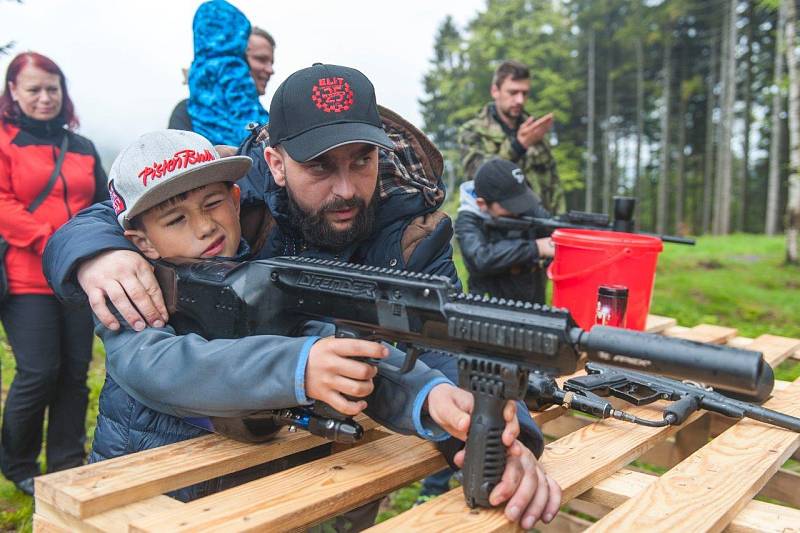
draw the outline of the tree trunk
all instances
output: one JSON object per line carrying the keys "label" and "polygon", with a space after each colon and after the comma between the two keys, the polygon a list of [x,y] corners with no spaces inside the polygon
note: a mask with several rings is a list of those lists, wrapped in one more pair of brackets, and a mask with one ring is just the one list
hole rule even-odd
{"label": "tree trunk", "polygon": [[775,34],[776,42],[773,84],[771,129],[768,185],[765,228],[767,235],[775,235],[777,231],[777,226],[779,207],[781,152],[783,126],[781,118],[784,98],[781,90],[784,67],[785,48],[784,39],[786,12],[786,2],[782,1],[779,10],[778,27]]}
{"label": "tree trunk", "polygon": [[743,232],[747,230],[746,223],[747,217],[748,199],[750,140],[750,133],[752,125],[752,79],[753,67],[752,52],[754,37],[755,21],[754,6],[752,0],[747,0],[748,27],[747,34],[747,50],[745,58],[745,70],[744,93],[743,97],[745,102],[743,156],[738,192],[739,199],[736,220],[736,230]]}
{"label": "tree trunk", "polygon": [[730,210],[731,204],[732,172],[732,153],[731,149],[733,118],[735,99],[735,49],[737,32],[736,19],[736,8],[737,0],[730,0],[727,9],[725,25],[723,55],[721,110],[720,128],[721,132],[718,150],[718,173],[719,184],[717,196],[715,200],[714,233],[720,235],[729,233],[731,218]]}
{"label": "tree trunk", "polygon": [[589,29],[588,76],[587,101],[587,112],[588,116],[587,125],[587,149],[586,166],[585,199],[585,211],[592,213],[594,189],[594,184],[595,122],[595,35],[593,27]]}
{"label": "tree trunk", "polygon": [[602,202],[602,212],[610,215],[612,180],[612,158],[613,158],[611,145],[613,141],[614,132],[613,121],[613,93],[614,89],[612,72],[613,68],[612,54],[608,52],[606,68],[607,71],[605,93],[605,119],[603,129],[603,179]]}
{"label": "tree trunk", "polygon": [[675,192],[674,219],[675,231],[679,234],[684,232],[685,179],[685,155],[684,151],[686,144],[686,129],[685,124],[686,108],[687,104],[686,99],[682,97],[680,101],[678,118],[679,122],[678,127],[678,147]]}
{"label": "tree trunk", "polygon": [[[633,191],[634,197],[638,198],[639,194],[639,186],[641,175],[641,152],[643,139],[644,121],[644,74],[643,41],[641,34],[638,34],[635,43],[636,71],[636,137],[635,160]],[[635,6],[637,17],[640,12],[640,0],[635,0]]]}
{"label": "tree trunk", "polygon": [[704,157],[703,188],[703,199],[701,225],[702,233],[709,233],[711,226],[712,201],[714,186],[714,127],[713,117],[715,98],[714,89],[716,85],[716,75],[718,47],[718,40],[715,36],[717,28],[713,23],[710,27],[711,49],[709,72],[707,80],[706,119],[706,127]]}
{"label": "tree trunk", "polygon": [[786,19],[785,32],[786,58],[789,83],[789,95],[788,102],[789,118],[789,150],[790,164],[788,186],[786,236],[786,258],[788,263],[798,264],[798,234],[800,234],[800,83],[795,46],[797,45],[795,37],[796,25],[796,9],[794,0],[787,0],[786,5]]}
{"label": "tree trunk", "polygon": [[672,34],[673,28],[671,24],[666,30],[664,50],[663,83],[662,95],[663,99],[661,121],[661,138],[660,173],[657,191],[657,202],[656,233],[666,233],[667,218],[667,196],[669,176],[670,126],[672,70]]}

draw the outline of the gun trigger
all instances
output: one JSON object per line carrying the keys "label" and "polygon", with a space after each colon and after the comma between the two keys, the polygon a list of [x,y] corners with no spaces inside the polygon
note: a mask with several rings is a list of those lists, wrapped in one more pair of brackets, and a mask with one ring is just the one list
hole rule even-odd
{"label": "gun trigger", "polygon": [[406,352],[406,356],[401,367],[400,372],[403,374],[410,372],[414,367],[419,356],[420,352],[418,348],[414,346],[409,346]]}

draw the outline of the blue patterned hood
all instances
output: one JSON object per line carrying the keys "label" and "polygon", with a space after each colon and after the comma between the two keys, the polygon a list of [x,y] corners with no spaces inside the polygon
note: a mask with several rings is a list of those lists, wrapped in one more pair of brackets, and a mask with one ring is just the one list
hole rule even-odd
{"label": "blue patterned hood", "polygon": [[188,109],[194,131],[206,137],[214,144],[239,145],[247,136],[246,125],[251,122],[268,122],[268,113],[260,103],[255,83],[252,78],[245,56],[251,25],[244,14],[225,0],[212,0],[201,5],[196,12],[193,23],[194,45],[195,56],[189,74],[190,95]]}

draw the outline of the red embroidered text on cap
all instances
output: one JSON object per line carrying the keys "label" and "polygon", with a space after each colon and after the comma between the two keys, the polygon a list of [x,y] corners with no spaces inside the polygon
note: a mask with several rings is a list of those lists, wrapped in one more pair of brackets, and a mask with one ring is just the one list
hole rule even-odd
{"label": "red embroidered text on cap", "polygon": [[341,77],[320,78],[317,84],[313,86],[311,97],[317,108],[327,113],[333,112],[337,113],[349,110],[353,103],[354,99],[354,94],[349,84]]}
{"label": "red embroidered text on cap", "polygon": [[207,149],[202,152],[198,152],[190,149],[186,149],[175,153],[170,159],[166,159],[161,163],[154,162],[152,166],[145,167],[138,175],[142,180],[142,186],[148,186],[148,180],[152,180],[161,177],[165,174],[178,169],[187,168],[192,165],[211,161],[215,159],[214,155]]}

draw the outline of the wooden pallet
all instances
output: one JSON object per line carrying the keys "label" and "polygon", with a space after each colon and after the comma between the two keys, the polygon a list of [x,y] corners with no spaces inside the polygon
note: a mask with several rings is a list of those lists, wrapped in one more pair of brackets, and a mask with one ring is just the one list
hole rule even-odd
{"label": "wooden pallet", "polygon": [[[271,531],[303,529],[384,495],[441,469],[445,462],[430,444],[417,438],[395,435],[363,418],[367,438],[357,446],[337,448],[331,456],[185,504],[162,495],[172,490],[325,444],[325,440],[303,432],[281,432],[275,440],[263,445],[244,444],[213,435],[37,478],[34,531]],[[613,420],[597,421],[556,407],[534,415],[546,434],[552,438],[541,460],[550,474],[560,483],[569,509],[597,519],[594,523],[564,511],[541,531],[659,531],[800,532],[800,498],[800,475],[780,468],[800,448],[800,435],[751,421],[734,422],[701,411],[680,427],[650,428]],[[498,509],[468,510],[459,488],[373,527],[370,531],[515,531]],[[752,339],[738,337],[735,329],[706,325],[682,328],[671,318],[650,316],[647,330],[705,342],[721,343],[761,350],[772,366],[800,353],[800,340],[767,335]],[[800,417],[800,379],[792,383],[778,382],[768,407]],[[635,468],[631,463],[636,459],[668,470],[661,477]],[[637,415],[655,417],[656,405],[628,409]],[[787,505],[753,500],[759,494]]]}

